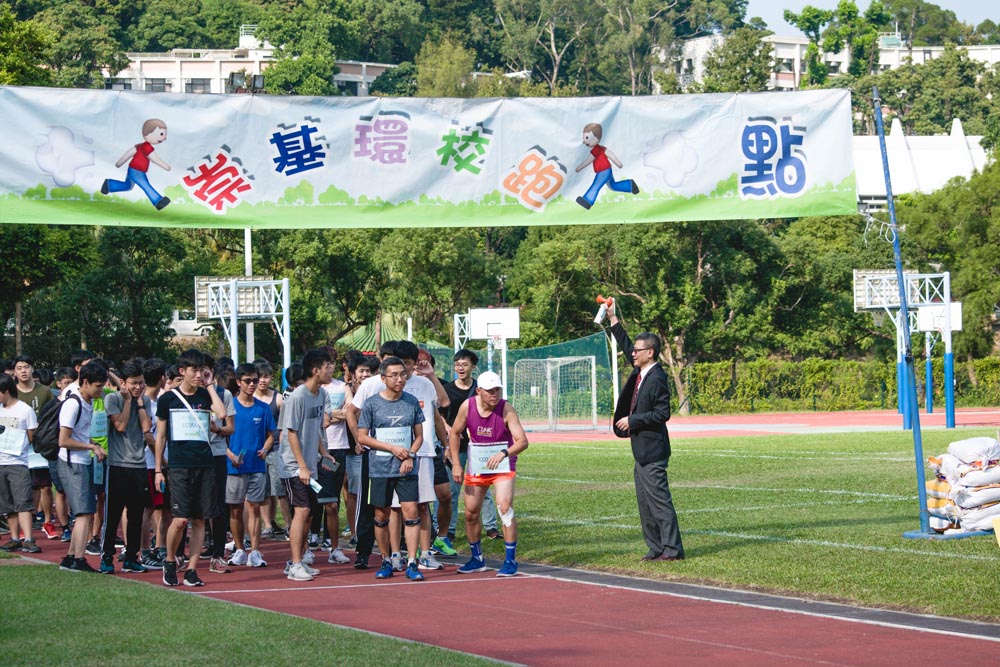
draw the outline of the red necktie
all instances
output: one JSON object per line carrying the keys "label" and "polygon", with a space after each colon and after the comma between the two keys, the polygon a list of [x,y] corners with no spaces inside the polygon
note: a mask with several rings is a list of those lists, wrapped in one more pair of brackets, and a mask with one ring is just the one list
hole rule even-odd
{"label": "red necktie", "polygon": [[637,377],[630,405],[630,414],[635,410],[636,404],[639,388],[642,378],[640,373]]}

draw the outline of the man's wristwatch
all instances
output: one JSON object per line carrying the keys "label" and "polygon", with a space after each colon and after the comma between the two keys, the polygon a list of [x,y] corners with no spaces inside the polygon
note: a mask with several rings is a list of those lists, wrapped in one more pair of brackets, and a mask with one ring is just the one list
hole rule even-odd
{"label": "man's wristwatch", "polygon": [[507,448],[504,448],[499,451],[504,454],[505,457],[510,457],[509,452]]}

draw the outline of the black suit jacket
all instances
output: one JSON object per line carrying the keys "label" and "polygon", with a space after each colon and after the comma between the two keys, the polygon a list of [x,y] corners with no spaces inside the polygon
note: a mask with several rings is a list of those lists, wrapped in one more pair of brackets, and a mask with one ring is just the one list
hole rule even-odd
{"label": "black suit jacket", "polygon": [[[634,368],[619,395],[613,418],[613,424],[623,417],[629,417],[629,431],[625,432],[613,426],[616,436],[630,438],[633,456],[638,463],[645,464],[668,458],[670,454],[670,446],[666,423],[670,417],[670,398],[669,377],[658,364],[654,364],[640,384],[635,409],[630,415],[632,395],[640,374],[639,368]],[[632,343],[621,323],[612,326],[611,332],[627,359],[631,360]]]}

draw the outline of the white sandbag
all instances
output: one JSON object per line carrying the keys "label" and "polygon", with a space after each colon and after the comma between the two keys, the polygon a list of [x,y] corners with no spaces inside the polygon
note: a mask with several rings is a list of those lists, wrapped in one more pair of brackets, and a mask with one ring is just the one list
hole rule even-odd
{"label": "white sandbag", "polygon": [[1000,502],[974,509],[962,512],[960,519],[961,528],[965,531],[984,530],[988,530],[992,529],[992,518],[1000,516]]}
{"label": "white sandbag", "polygon": [[958,528],[958,523],[954,520],[949,520],[931,516],[929,519],[929,527],[936,532],[943,533],[948,530]]}
{"label": "white sandbag", "polygon": [[975,465],[981,468],[987,467],[990,461],[1000,460],[1000,444],[996,439],[988,437],[976,437],[953,442],[948,447],[948,453],[954,456],[966,464]]}
{"label": "white sandbag", "polygon": [[945,479],[937,477],[926,481],[925,485],[927,498],[946,499],[951,497],[952,487]]}
{"label": "white sandbag", "polygon": [[950,454],[946,453],[928,459],[928,464],[932,470],[945,479],[949,484],[954,485],[958,483],[961,476],[962,469],[967,467],[956,457]]}
{"label": "white sandbag", "polygon": [[959,507],[966,509],[978,508],[984,505],[1000,502],[1000,484],[994,485],[970,488],[964,487],[955,487],[952,493],[952,498]]}
{"label": "white sandbag", "polygon": [[959,486],[974,487],[985,486],[995,484],[1000,484],[1000,465],[996,465],[983,469],[976,469],[970,470],[961,475],[958,481]]}

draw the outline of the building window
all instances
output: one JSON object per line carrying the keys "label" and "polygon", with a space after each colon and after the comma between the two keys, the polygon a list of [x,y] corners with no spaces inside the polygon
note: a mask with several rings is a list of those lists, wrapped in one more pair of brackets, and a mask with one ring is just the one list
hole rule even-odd
{"label": "building window", "polygon": [[171,92],[172,88],[172,83],[170,80],[163,78],[154,78],[150,79],[145,79],[144,84],[144,90],[151,92]]}
{"label": "building window", "polygon": [[793,59],[787,58],[781,58],[777,59],[776,66],[776,71],[780,73],[794,72],[794,63]]}
{"label": "building window", "polygon": [[107,90],[132,90],[132,83],[130,79],[113,78],[105,79],[105,84],[104,88]]}
{"label": "building window", "polygon": [[191,79],[185,83],[185,92],[198,94],[211,93],[211,79],[203,78]]}

